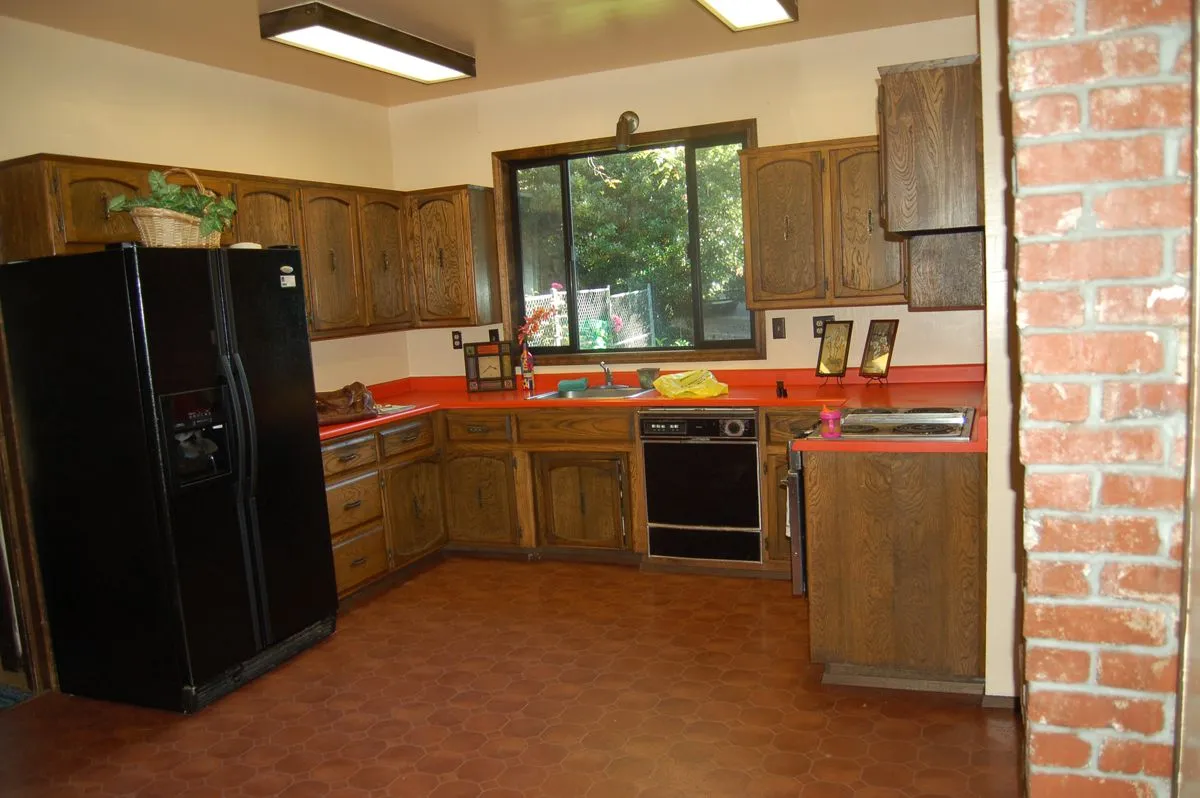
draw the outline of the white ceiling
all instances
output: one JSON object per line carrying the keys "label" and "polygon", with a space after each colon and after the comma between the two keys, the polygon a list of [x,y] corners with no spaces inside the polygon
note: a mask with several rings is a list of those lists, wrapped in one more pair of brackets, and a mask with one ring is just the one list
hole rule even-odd
{"label": "white ceiling", "polygon": [[726,51],[952,17],[975,15],[977,0],[799,0],[800,22],[734,34],[694,0],[336,0],[340,8],[477,57],[478,78],[427,86],[260,39],[257,14],[297,4],[302,0],[0,0],[0,14],[134,47],[382,105],[399,105],[443,96]]}

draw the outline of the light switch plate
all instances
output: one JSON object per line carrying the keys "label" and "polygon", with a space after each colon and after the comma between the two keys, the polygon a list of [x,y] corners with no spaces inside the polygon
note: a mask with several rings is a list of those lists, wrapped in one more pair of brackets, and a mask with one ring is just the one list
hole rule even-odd
{"label": "light switch plate", "polygon": [[818,339],[823,338],[826,322],[835,320],[835,316],[831,315],[826,316],[817,316],[813,317],[813,337]]}
{"label": "light switch plate", "polygon": [[772,318],[772,337],[775,339],[782,339],[786,338],[786,328],[785,319],[781,317]]}
{"label": "light switch plate", "polygon": [[452,333],[452,344],[454,350],[461,350],[463,347],[463,343],[462,332],[455,329]]}

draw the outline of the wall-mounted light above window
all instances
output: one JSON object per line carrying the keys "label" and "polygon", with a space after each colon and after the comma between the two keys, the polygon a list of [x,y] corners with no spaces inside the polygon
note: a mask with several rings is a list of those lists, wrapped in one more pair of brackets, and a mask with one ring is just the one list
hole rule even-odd
{"label": "wall-mounted light above window", "polygon": [[261,37],[427,84],[476,76],[475,58],[318,2],[312,2],[260,15]]}
{"label": "wall-mounted light above window", "polygon": [[724,22],[732,31],[737,31],[791,22],[798,20],[797,0],[697,0],[705,7]]}

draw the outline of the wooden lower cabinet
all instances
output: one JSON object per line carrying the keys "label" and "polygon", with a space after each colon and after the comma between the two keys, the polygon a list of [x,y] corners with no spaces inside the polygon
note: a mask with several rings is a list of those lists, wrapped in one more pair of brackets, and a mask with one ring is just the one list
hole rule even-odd
{"label": "wooden lower cabinet", "polygon": [[465,452],[453,453],[446,458],[443,467],[444,482],[443,487],[448,537],[451,542],[496,545],[517,545],[521,539],[517,520],[514,475],[511,452],[505,451],[493,452]]}
{"label": "wooden lower cabinet", "polygon": [[787,535],[787,480],[789,467],[787,454],[770,453],[765,456],[766,474],[767,513],[765,534],[764,557],[765,562],[786,563],[790,566],[791,556],[791,542]]}
{"label": "wooden lower cabinet", "polygon": [[427,459],[390,466],[383,470],[383,488],[386,526],[393,567],[399,567],[442,545],[446,540],[446,535],[441,496],[441,463],[436,455]]}
{"label": "wooden lower cabinet", "polygon": [[347,595],[365,583],[385,573],[389,566],[387,547],[383,526],[377,524],[358,532],[336,540],[333,545],[333,551],[336,581],[339,597]]}
{"label": "wooden lower cabinet", "polygon": [[540,544],[548,546],[558,546],[615,549],[627,548],[630,527],[625,476],[628,470],[626,455],[618,453],[571,454],[567,453],[539,453],[534,455],[534,490]]}
{"label": "wooden lower cabinet", "polygon": [[975,453],[813,453],[805,454],[804,474],[807,506],[807,535],[812,659],[817,662],[862,666],[930,677],[971,678],[982,676],[986,496],[984,454]]}

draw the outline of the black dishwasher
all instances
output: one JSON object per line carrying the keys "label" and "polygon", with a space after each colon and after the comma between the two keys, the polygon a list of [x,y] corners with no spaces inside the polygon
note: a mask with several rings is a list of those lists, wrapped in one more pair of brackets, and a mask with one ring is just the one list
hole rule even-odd
{"label": "black dishwasher", "polygon": [[650,556],[712,561],[762,562],[762,556],[757,429],[755,410],[742,408],[649,409],[638,414],[644,461]]}

